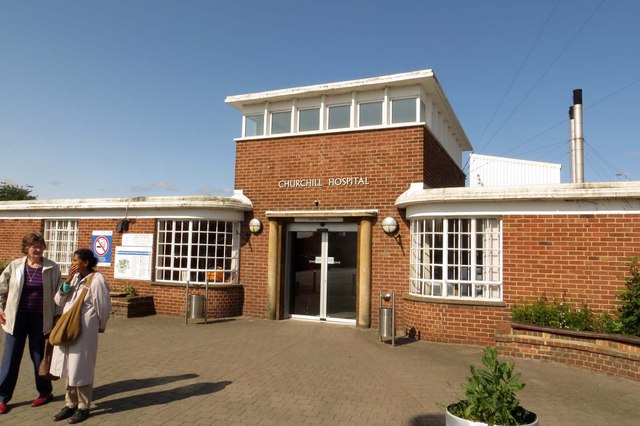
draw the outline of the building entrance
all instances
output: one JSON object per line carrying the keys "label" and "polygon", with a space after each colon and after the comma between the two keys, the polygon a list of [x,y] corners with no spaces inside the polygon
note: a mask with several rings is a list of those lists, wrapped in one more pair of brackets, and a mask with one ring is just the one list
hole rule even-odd
{"label": "building entrance", "polygon": [[357,224],[342,223],[338,224],[318,224],[290,224],[287,230],[287,279],[285,285],[285,315],[294,318],[340,322],[355,323],[356,318],[357,268]]}

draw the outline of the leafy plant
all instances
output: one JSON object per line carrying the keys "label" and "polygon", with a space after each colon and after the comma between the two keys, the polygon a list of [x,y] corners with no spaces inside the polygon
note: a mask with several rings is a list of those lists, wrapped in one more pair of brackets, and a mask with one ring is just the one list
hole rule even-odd
{"label": "leafy plant", "polygon": [[6,261],[0,260],[0,273],[9,265],[10,261]]}
{"label": "leafy plant", "polygon": [[512,310],[512,317],[513,321],[576,331],[593,331],[611,333],[619,332],[620,328],[619,323],[607,313],[596,315],[585,303],[580,307],[575,308],[571,305],[563,301],[555,300],[551,302],[545,297],[542,297],[536,301],[515,305]]}
{"label": "leafy plant", "polygon": [[525,384],[520,382],[520,373],[513,374],[514,364],[510,362],[502,362],[497,359],[497,349],[486,347],[483,352],[481,360],[486,369],[479,369],[470,364],[471,376],[462,384],[465,394],[465,399],[453,404],[448,407],[450,413],[468,420],[487,423],[489,425],[517,425],[530,423],[535,415],[522,408],[516,396],[517,392],[524,388]]}
{"label": "leafy plant", "polygon": [[123,285],[122,292],[123,292],[128,296],[135,296],[137,295],[137,291],[133,285],[127,282]]}
{"label": "leafy plant", "polygon": [[640,268],[639,259],[637,256],[630,259],[630,276],[624,277],[625,287],[623,291],[618,296],[621,302],[618,312],[618,316],[621,326],[621,332],[628,335],[636,336],[640,336]]}

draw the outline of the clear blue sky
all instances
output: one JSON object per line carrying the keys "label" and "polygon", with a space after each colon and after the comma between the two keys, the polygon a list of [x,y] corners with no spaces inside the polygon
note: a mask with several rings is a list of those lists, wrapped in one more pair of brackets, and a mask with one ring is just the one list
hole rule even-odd
{"label": "clear blue sky", "polygon": [[640,180],[640,29],[640,2],[634,0],[438,1],[291,0],[251,1],[142,0],[132,1],[0,1],[0,181],[31,186],[38,199],[183,195],[229,195],[233,190],[235,142],[241,131],[241,113],[223,102],[226,96],[433,68],[476,153],[561,163],[563,182],[568,182],[568,113],[574,88],[584,89],[585,179],[591,181]]}

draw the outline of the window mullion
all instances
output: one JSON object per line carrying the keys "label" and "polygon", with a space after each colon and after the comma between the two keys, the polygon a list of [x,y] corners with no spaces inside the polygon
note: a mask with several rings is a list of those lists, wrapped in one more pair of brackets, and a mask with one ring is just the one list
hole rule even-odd
{"label": "window mullion", "polygon": [[442,293],[444,297],[448,297],[448,279],[449,281],[448,273],[449,265],[448,261],[449,253],[449,219],[445,218],[443,221],[443,260],[442,258],[443,265],[443,269],[442,273],[443,277],[442,289]]}

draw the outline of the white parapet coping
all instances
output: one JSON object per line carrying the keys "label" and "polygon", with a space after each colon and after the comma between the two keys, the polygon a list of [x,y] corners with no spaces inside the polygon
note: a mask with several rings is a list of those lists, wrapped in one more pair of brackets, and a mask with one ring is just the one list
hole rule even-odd
{"label": "white parapet coping", "polygon": [[450,215],[461,214],[500,214],[519,213],[523,214],[580,213],[640,213],[640,182],[600,182],[598,183],[587,183],[517,186],[469,187],[423,189],[421,184],[414,184],[405,192],[396,199],[395,207],[407,209],[407,217],[442,214]]}

